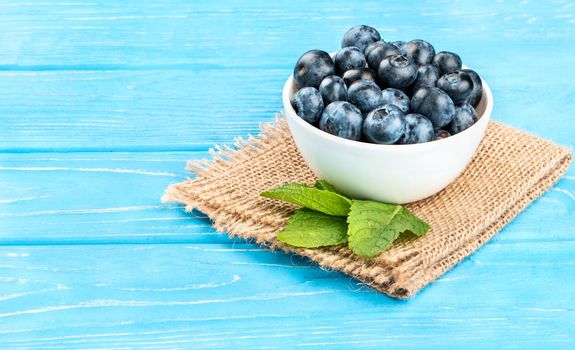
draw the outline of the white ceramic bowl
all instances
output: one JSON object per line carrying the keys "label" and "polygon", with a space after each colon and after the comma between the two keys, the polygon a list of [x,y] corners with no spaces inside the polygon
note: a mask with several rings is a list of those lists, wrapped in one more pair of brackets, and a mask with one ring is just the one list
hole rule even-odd
{"label": "white ceramic bowl", "polygon": [[370,199],[390,203],[406,203],[423,199],[439,192],[455,179],[462,172],[473,156],[486,130],[493,108],[493,97],[488,85],[483,80],[483,93],[481,101],[476,109],[479,119],[475,124],[460,133],[444,139],[425,143],[406,145],[380,145],[348,140],[327,133],[311,125],[298,116],[290,104],[290,98],[296,91],[294,80],[291,76],[284,85],[282,97],[286,118],[296,146],[309,166],[319,178],[325,179],[343,193],[353,198]]}

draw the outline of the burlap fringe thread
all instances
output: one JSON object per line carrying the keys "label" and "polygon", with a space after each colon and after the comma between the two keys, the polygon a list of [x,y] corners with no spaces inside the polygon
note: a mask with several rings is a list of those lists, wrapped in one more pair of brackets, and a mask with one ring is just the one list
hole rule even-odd
{"label": "burlap fringe thread", "polygon": [[284,245],[274,238],[296,207],[260,197],[262,191],[287,182],[303,182],[312,184],[316,179],[296,149],[285,120],[277,118],[275,122],[263,124],[258,138],[250,136],[247,140],[239,139],[234,146],[216,146],[211,152],[213,160],[190,161],[187,168],[196,178],[172,185],[166,191],[162,201],[185,203],[187,212],[196,209],[208,215],[218,231],[257,242],[271,249],[277,249],[307,257],[324,268],[337,270],[349,275],[381,292],[396,298],[409,298],[484,244],[534,200],[550,188],[566,172],[572,157],[571,150],[496,122],[490,122],[486,135],[472,161],[461,176],[440,193],[430,198],[408,205],[409,209],[429,223],[431,228],[427,235],[418,239],[404,238],[387,251],[370,261],[356,256],[343,246],[321,249],[301,249]]}

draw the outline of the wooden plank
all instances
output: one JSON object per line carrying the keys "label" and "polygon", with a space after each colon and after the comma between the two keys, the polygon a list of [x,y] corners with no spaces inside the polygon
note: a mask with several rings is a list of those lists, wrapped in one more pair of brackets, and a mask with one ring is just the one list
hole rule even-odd
{"label": "wooden plank", "polygon": [[[198,243],[231,242],[226,235],[216,235],[208,220],[199,212],[187,216],[179,205],[159,203],[162,193],[170,183],[181,181],[189,175],[184,170],[186,159],[209,159],[209,152],[136,152],[130,153],[100,152],[96,153],[52,153],[0,154],[0,244],[107,243],[154,243],[185,242]],[[500,235],[496,239],[502,242],[538,242],[575,239],[575,218],[572,214],[575,210],[575,170],[571,169],[566,178],[560,181],[551,191],[529,208]]]}
{"label": "wooden plank", "polygon": [[563,126],[574,122],[575,98],[570,72],[575,64],[575,47],[568,45],[575,37],[575,27],[571,23],[575,10],[569,3],[543,7],[529,2],[518,5],[507,1],[479,8],[462,3],[420,3],[407,6],[397,0],[385,4],[369,3],[353,8],[323,2],[279,4],[259,1],[238,7],[234,2],[194,1],[193,5],[177,1],[166,3],[127,1],[117,6],[105,6],[85,0],[71,3],[66,1],[2,2],[0,10],[0,127],[3,131],[0,151],[95,150],[191,150],[204,149],[214,143],[231,142],[234,137],[257,132],[258,122],[271,119],[282,107],[280,94],[283,83],[301,52],[314,48],[337,50],[342,35],[350,25],[366,22],[380,28],[386,41],[424,37],[436,45],[437,50],[450,50],[460,53],[465,63],[474,68],[490,83],[495,95],[494,118],[568,145],[573,145],[572,129]]}
{"label": "wooden plank", "polygon": [[[231,143],[235,137],[259,133],[259,123],[271,121],[282,106],[280,95],[283,83],[290,72],[288,68],[275,70],[213,70],[191,71],[184,70],[152,71],[56,71],[34,72],[0,72],[0,126],[4,133],[0,141],[0,151],[9,152],[59,151],[133,151],[204,150],[216,143]],[[492,86],[496,98],[493,118],[569,146],[574,145],[571,129],[562,125],[575,122],[575,91],[568,76],[558,69],[548,73],[560,77],[550,86],[546,77],[532,74],[528,84],[524,79],[528,72],[517,72],[512,76],[504,75],[509,67],[482,70]],[[575,59],[564,63],[575,65]],[[528,69],[537,70],[531,63]],[[32,94],[34,99],[23,98]]]}
{"label": "wooden plank", "polygon": [[[496,97],[494,118],[573,147],[575,92],[572,81],[575,6],[567,1],[549,4],[503,1],[486,6],[457,2],[372,2],[353,5],[322,1],[281,3],[262,1],[239,4],[233,1],[158,2],[127,0],[112,5],[91,1],[1,1],[0,6],[0,152],[0,161],[0,344],[2,349],[64,349],[291,348],[472,348],[575,349],[574,279],[575,170],[527,210],[490,243],[409,302],[394,301],[334,272],[323,271],[296,257],[270,252],[213,233],[207,220],[187,216],[177,207],[157,202],[166,184],[184,179],[184,160],[207,157],[206,152],[168,152],[199,150],[252,132],[281,108],[280,89],[299,54],[311,48],[337,49],[342,33],[352,25],[365,22],[380,28],[386,41],[422,37],[434,43],[438,50],[455,50],[490,83]],[[133,245],[129,243],[174,243],[188,243]]]}
{"label": "wooden plank", "polygon": [[[4,134],[0,141],[0,151],[8,152],[53,151],[122,151],[204,150],[220,142],[232,142],[234,137],[258,133],[260,122],[273,120],[273,115],[281,109],[280,97],[281,85],[290,73],[279,70],[257,70],[223,71],[216,70],[190,71],[86,71],[6,72],[0,73],[0,87],[4,92],[0,97],[0,123]],[[35,98],[22,101],[23,97],[31,93]]]}
{"label": "wooden plank", "polygon": [[[289,65],[303,51],[317,47],[337,48],[344,32],[353,25],[368,23],[378,28],[385,39],[390,41],[424,36],[444,50],[450,46],[459,53],[461,48],[481,45],[472,49],[476,58],[496,60],[503,65],[513,50],[507,50],[490,59],[487,54],[517,42],[524,48],[548,45],[554,40],[568,40],[574,37],[572,17],[575,11],[569,2],[546,6],[531,2],[499,2],[484,7],[468,3],[436,2],[415,2],[408,5],[398,0],[388,1],[383,5],[377,2],[363,3],[350,9],[349,4],[330,1],[277,3],[262,0],[239,4],[233,1],[177,1],[160,2],[128,0],[114,6],[88,0],[70,1],[38,0],[25,2],[9,0],[0,3],[0,30],[3,48],[0,58],[0,63],[10,69],[37,67],[50,69],[70,66],[87,67],[98,65],[105,67],[123,67],[201,65],[220,69],[228,67],[275,67]],[[557,50],[574,49],[558,46],[548,46]]]}
{"label": "wooden plank", "polygon": [[184,170],[186,159],[208,158],[208,152],[177,152],[137,153],[68,153],[0,154],[0,244],[106,243],[115,242],[123,243],[212,242],[230,242],[226,235],[215,234],[208,219],[201,213],[185,214],[179,205],[159,203],[164,190],[170,183],[184,180],[188,175]]}
{"label": "wooden plank", "polygon": [[551,242],[535,244],[490,244],[410,301],[397,301],[359,285],[338,273],[318,269],[295,257],[261,250],[251,245],[127,245],[12,247],[0,247],[0,338],[3,349],[118,349],[122,348],[165,349],[197,347],[268,348],[366,347],[407,348],[474,348],[542,348],[566,349],[575,347],[575,312],[572,307],[575,284],[562,282],[575,280],[574,242]]}

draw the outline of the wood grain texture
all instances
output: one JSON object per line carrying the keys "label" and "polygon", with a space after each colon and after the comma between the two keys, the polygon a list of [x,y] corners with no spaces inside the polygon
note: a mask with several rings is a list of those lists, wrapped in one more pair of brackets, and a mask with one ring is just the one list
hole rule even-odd
{"label": "wood grain texture", "polygon": [[572,70],[575,65],[575,6],[572,1],[432,1],[343,2],[339,1],[290,2],[252,1],[95,1],[9,0],[0,2],[0,288],[0,349],[378,348],[567,349],[575,348],[575,272],[575,171],[572,166],[566,177],[479,251],[413,299],[402,303],[374,292],[340,274],[319,269],[296,257],[267,251],[215,232],[201,213],[185,214],[177,206],[160,204],[159,198],[167,184],[184,179],[185,160],[207,158],[210,146],[258,131],[259,122],[270,120],[281,108],[280,89],[300,54],[309,49],[336,50],[343,32],[352,25],[367,23],[380,29],[385,40],[425,38],[441,50],[455,51],[489,83],[496,99],[493,118],[571,147],[575,146],[575,93]]}
{"label": "wood grain texture", "polygon": [[455,51],[489,83],[496,97],[494,118],[572,145],[570,130],[560,127],[565,122],[573,122],[575,93],[569,73],[575,65],[572,42],[575,35],[575,9],[570,1],[559,1],[548,6],[526,1],[493,3],[488,6],[479,3],[425,2],[409,5],[399,1],[338,5],[326,1],[277,3],[260,1],[245,3],[196,1],[190,3],[179,1],[157,2],[123,1],[121,5],[108,5],[86,1],[70,3],[49,1],[0,3],[0,115],[0,128],[6,131],[0,142],[0,150],[13,151],[62,150],[195,150],[257,131],[257,123],[269,119],[282,108],[279,91],[298,57],[308,49],[336,50],[346,29],[357,23],[369,23],[380,29],[385,40],[395,40],[422,37],[434,43],[437,49]]}
{"label": "wood grain texture", "polygon": [[542,244],[518,243],[488,245],[415,299],[407,302],[394,300],[361,286],[339,273],[320,270],[299,259],[263,250],[251,245],[126,245],[27,247],[7,247],[0,249],[0,287],[0,332],[3,348],[20,349],[65,348],[119,348],[164,349],[204,347],[252,348],[330,347],[411,348],[425,344],[425,348],[492,348],[496,340],[498,348],[568,348],[572,343],[572,330],[575,325],[574,312],[570,306],[575,287],[572,283],[558,286],[554,276],[561,274],[566,281],[575,279],[574,243],[555,242]]}
{"label": "wood grain texture", "polygon": [[[234,71],[218,70],[70,71],[0,72],[0,89],[5,92],[0,97],[0,122],[7,135],[0,140],[0,149],[7,152],[54,151],[137,151],[206,150],[215,143],[233,141],[234,137],[258,132],[260,122],[271,120],[280,107],[280,94],[282,83],[288,75],[287,71],[254,69]],[[11,103],[24,94],[34,94],[35,99],[20,103]]]}
{"label": "wood grain texture", "polygon": [[[210,158],[209,152],[102,152],[96,153],[83,152],[79,153],[0,153],[0,244],[47,244],[148,243],[233,243],[224,235],[216,234],[203,214],[196,212],[186,215],[178,205],[160,203],[159,199],[168,185],[183,180],[189,175],[184,169],[186,160]],[[575,239],[575,232],[561,228],[575,226],[575,170],[571,169],[563,180],[510,224],[509,234],[496,236],[496,240],[515,242],[545,242]]]}
{"label": "wood grain texture", "polygon": [[101,152],[97,153],[46,153],[24,154],[0,154],[0,244],[127,243],[172,243],[176,242],[197,243],[212,243],[229,241],[225,235],[216,235],[205,216],[200,213],[185,214],[180,206],[158,202],[165,188],[171,183],[185,179],[188,175],[184,170],[186,160],[210,157],[208,152],[110,153]]}

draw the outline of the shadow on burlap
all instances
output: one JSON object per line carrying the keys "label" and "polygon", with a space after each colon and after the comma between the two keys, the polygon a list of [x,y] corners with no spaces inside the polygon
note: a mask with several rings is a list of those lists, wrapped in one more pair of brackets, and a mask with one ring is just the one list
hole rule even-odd
{"label": "shadow on burlap", "polygon": [[296,149],[285,120],[277,119],[275,123],[264,124],[258,138],[250,137],[246,140],[238,140],[234,147],[217,147],[212,150],[213,160],[194,161],[188,162],[188,169],[197,176],[184,182],[171,185],[166,191],[162,201],[185,203],[187,212],[195,208],[210,217],[216,230],[253,241],[273,249],[279,249],[306,257],[325,268],[341,271],[385,294],[397,298],[408,298],[483,245],[535,199],[549,189],[566,172],[572,157],[570,150],[542,139],[492,121],[473,159],[462,175],[441,192],[427,199],[407,205],[409,209],[428,223],[431,229],[428,234],[420,238],[404,238],[374,259],[369,260],[356,256],[344,246],[321,249],[303,249],[287,246],[276,240],[276,236],[296,207],[258,196],[260,192],[287,182],[302,182],[313,184],[316,179]]}

